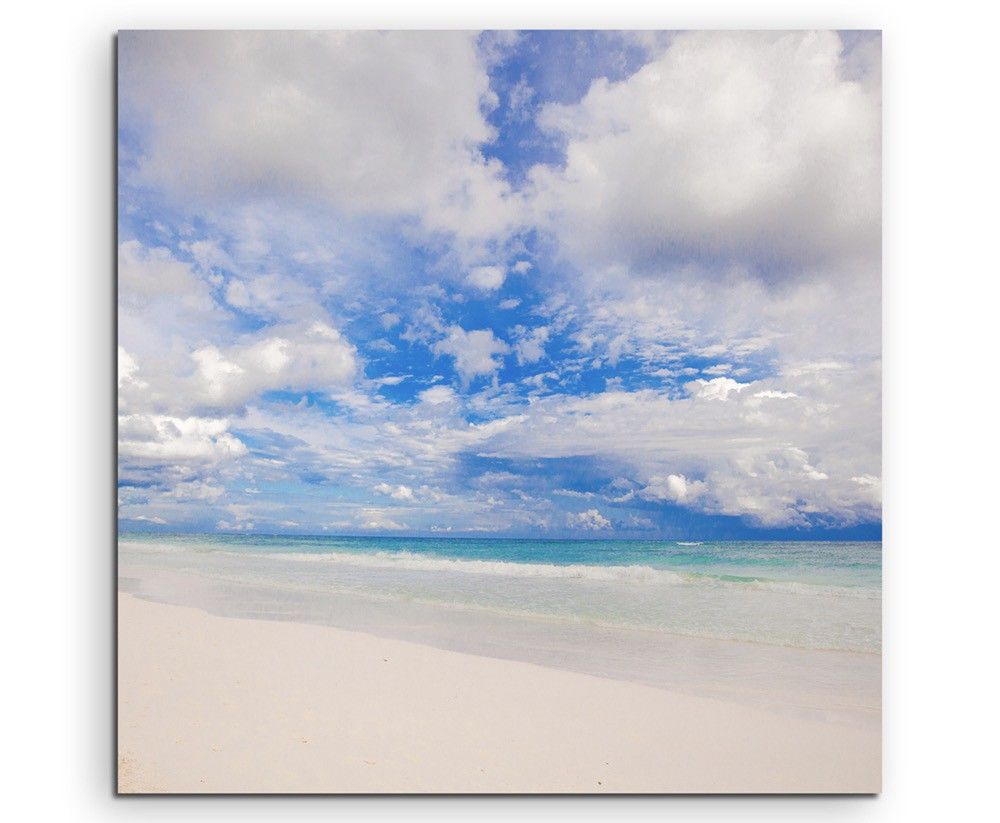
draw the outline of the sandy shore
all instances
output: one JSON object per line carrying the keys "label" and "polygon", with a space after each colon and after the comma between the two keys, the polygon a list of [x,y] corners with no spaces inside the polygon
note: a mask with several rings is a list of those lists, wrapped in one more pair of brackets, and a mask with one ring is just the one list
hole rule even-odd
{"label": "sandy shore", "polygon": [[785,716],[728,702],[682,695],[651,687],[515,662],[474,656],[322,626],[217,617],[194,609],[151,603],[122,593],[119,597],[119,789],[123,792],[314,792],[318,793],[419,792],[877,792],[880,788],[880,740],[876,731]]}

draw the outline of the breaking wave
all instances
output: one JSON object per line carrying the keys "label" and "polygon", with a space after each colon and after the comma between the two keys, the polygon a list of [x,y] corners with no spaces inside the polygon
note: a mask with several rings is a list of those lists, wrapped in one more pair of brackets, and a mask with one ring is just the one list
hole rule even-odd
{"label": "breaking wave", "polygon": [[679,572],[639,564],[602,566],[581,564],[532,563],[447,557],[409,552],[378,551],[371,553],[334,552],[312,553],[274,552],[260,555],[278,561],[344,565],[363,568],[425,572],[438,572],[518,578],[541,578],[598,582],[720,587],[779,592],[796,595],[874,599],[880,596],[878,590],[862,587],[838,586],[755,578]]}

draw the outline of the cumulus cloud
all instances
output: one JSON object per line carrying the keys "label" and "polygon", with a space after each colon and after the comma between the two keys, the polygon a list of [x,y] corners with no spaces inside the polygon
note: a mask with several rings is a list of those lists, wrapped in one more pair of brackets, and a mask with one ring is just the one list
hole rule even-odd
{"label": "cumulus cloud", "polygon": [[482,291],[494,291],[498,289],[503,285],[506,275],[504,268],[499,266],[479,266],[472,269],[468,274],[466,279],[469,284]]}
{"label": "cumulus cloud", "polygon": [[394,486],[386,483],[380,483],[373,487],[373,491],[377,494],[391,497],[396,500],[405,501],[410,501],[414,500],[414,493],[412,488],[402,484]]}
{"label": "cumulus cloud", "polygon": [[265,335],[246,343],[233,346],[223,351],[212,345],[195,350],[191,356],[196,364],[201,393],[207,403],[223,407],[237,406],[266,390],[326,390],[350,384],[358,369],[355,349],[336,330],[321,321],[300,328],[268,329]]}
{"label": "cumulus cloud", "polygon": [[348,213],[415,215],[429,230],[483,236],[501,232],[515,219],[516,202],[502,176],[502,164],[484,158],[479,148],[495,137],[485,115],[496,103],[474,32],[200,32],[124,32],[119,40],[120,104],[124,116],[141,135],[143,149],[128,181],[160,190],[177,201],[210,204],[271,198],[312,198]]}
{"label": "cumulus cloud", "polygon": [[117,383],[120,391],[125,385],[131,385],[137,388],[143,388],[146,384],[137,377],[139,367],[134,357],[127,352],[122,346],[118,346],[118,378]]}
{"label": "cumulus cloud", "polygon": [[877,257],[880,227],[880,90],[878,82],[846,73],[841,42],[834,32],[712,32],[679,33],[661,55],[621,82],[595,81],[580,103],[546,105],[539,118],[542,127],[565,143],[565,166],[538,166],[533,172],[538,213],[550,216],[563,250],[579,262],[651,272],[672,271],[690,261],[730,260],[761,271],[795,276],[804,262],[855,255]]}
{"label": "cumulus cloud", "polygon": [[490,455],[508,458],[592,458],[610,467],[630,466],[632,480],[642,485],[638,495],[631,489],[617,499],[623,504],[634,498],[668,501],[707,513],[744,516],[761,525],[807,525],[812,517],[824,517],[842,524],[865,522],[879,517],[878,487],[860,478],[879,476],[879,429],[870,422],[878,419],[880,370],[875,366],[855,371],[827,371],[782,377],[784,384],[795,388],[796,402],[774,401],[765,405],[753,394],[775,390],[766,381],[744,384],[740,390],[726,384],[680,397],[656,390],[616,391],[581,397],[554,395],[536,398],[515,427],[499,431],[481,448]]}
{"label": "cumulus cloud", "polygon": [[407,529],[407,525],[396,521],[390,518],[385,511],[375,509],[365,509],[359,513],[355,522],[358,528],[365,530],[382,531],[398,531]]}
{"label": "cumulus cloud", "polygon": [[597,531],[611,529],[611,522],[606,518],[596,509],[590,509],[585,511],[577,513],[571,513],[567,515],[567,523],[570,528]]}
{"label": "cumulus cloud", "polygon": [[457,401],[457,396],[454,390],[448,386],[434,386],[419,392],[418,397],[421,403],[431,406],[454,405]]}
{"label": "cumulus cloud", "polygon": [[493,374],[501,367],[501,360],[498,356],[506,354],[510,351],[509,344],[495,337],[491,330],[466,331],[458,326],[451,326],[447,331],[447,337],[434,345],[433,352],[439,355],[449,355],[454,358],[455,369],[466,383],[478,376]]}
{"label": "cumulus cloud", "polygon": [[213,287],[204,274],[168,248],[147,246],[131,238],[121,243],[118,250],[119,341],[132,359],[142,364],[147,380],[155,377],[156,361],[173,356],[177,340],[202,338],[227,331],[231,319],[213,298]]}
{"label": "cumulus cloud", "polygon": [[231,278],[225,287],[224,296],[226,303],[247,313],[273,321],[277,320],[286,322],[305,321],[323,313],[315,289],[301,279],[290,276],[272,273]]}
{"label": "cumulus cloud", "polygon": [[190,264],[178,259],[169,249],[162,247],[146,247],[137,240],[128,240],[119,245],[118,270],[119,282],[126,304],[145,301],[156,297],[170,295],[182,298],[190,308],[210,309],[214,305],[209,293],[202,280],[196,276]]}
{"label": "cumulus cloud", "polygon": [[748,384],[742,384],[732,378],[720,377],[711,379],[700,379],[687,383],[685,387],[691,395],[705,399],[724,401],[728,399],[731,394],[741,392]]}
{"label": "cumulus cloud", "polygon": [[706,488],[705,484],[700,481],[692,481],[682,475],[671,474],[664,477],[653,477],[647,486],[638,492],[639,496],[648,500],[661,500],[679,503],[683,503],[693,501],[704,493]]}
{"label": "cumulus cloud", "polygon": [[179,418],[162,415],[148,415],[134,414],[119,416],[119,454],[124,460],[149,463],[169,463],[181,461],[191,463],[214,463],[242,456],[247,453],[246,447],[239,439],[229,432],[229,420],[223,419],[190,417]]}
{"label": "cumulus cloud", "polygon": [[530,330],[521,328],[517,329],[518,339],[514,346],[518,364],[535,363],[545,355],[545,345],[550,335],[550,328],[546,326],[540,326]]}
{"label": "cumulus cloud", "polygon": [[170,491],[167,496],[181,501],[205,501],[213,504],[225,496],[225,488],[208,481],[200,480],[178,482]]}
{"label": "cumulus cloud", "polygon": [[223,531],[251,531],[255,529],[255,524],[253,521],[231,522],[223,519],[218,521],[216,524],[216,529]]}

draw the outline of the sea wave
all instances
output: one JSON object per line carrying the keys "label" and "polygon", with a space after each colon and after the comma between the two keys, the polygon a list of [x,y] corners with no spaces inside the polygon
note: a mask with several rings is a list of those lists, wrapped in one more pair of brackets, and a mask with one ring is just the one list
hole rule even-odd
{"label": "sea wave", "polygon": [[[279,561],[342,565],[365,568],[422,572],[439,572],[519,578],[540,578],[615,583],[652,584],[675,586],[702,586],[775,592],[795,595],[871,599],[879,598],[878,589],[746,577],[738,578],[702,573],[680,572],[641,564],[621,565],[603,565],[536,563],[449,557],[403,551],[380,551],[369,553],[339,552],[268,552],[255,555]],[[223,552],[234,555],[243,555],[238,552]]]}
{"label": "sea wave", "polygon": [[311,563],[393,571],[434,572],[518,578],[558,579],[572,581],[646,585],[709,587],[722,589],[781,593],[789,595],[868,599],[877,599],[881,595],[877,587],[837,585],[749,576],[736,576],[707,572],[678,571],[641,564],[619,565],[565,564],[450,557],[437,554],[382,550],[371,552],[328,551],[316,552],[272,551],[236,551],[222,544],[198,544],[166,542],[151,543],[123,541],[120,547],[142,553],[210,553],[242,558],[251,557],[277,562]]}
{"label": "sea wave", "polygon": [[379,551],[371,553],[327,552],[321,553],[266,553],[268,558],[308,562],[342,564],[370,568],[380,568],[419,571],[437,571],[525,578],[577,579],[612,582],[617,581],[683,583],[686,576],[674,572],[643,565],[601,566],[578,564],[552,564],[453,558],[402,551],[398,552]]}

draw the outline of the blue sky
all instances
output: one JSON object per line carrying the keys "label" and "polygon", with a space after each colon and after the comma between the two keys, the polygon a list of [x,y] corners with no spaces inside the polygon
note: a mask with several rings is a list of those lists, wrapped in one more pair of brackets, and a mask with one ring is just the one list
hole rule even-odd
{"label": "blue sky", "polygon": [[310,34],[124,33],[119,38],[119,516],[121,530],[360,534],[488,534],[625,538],[878,537],[880,533],[880,61],[878,36],[853,33],[360,33]]}

